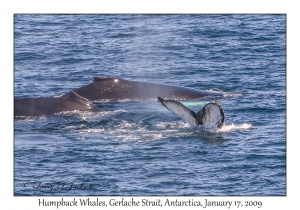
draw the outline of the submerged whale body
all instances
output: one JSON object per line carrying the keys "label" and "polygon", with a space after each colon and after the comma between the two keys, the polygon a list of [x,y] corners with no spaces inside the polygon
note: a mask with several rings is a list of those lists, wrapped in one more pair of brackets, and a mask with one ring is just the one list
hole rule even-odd
{"label": "submerged whale body", "polygon": [[99,112],[99,109],[94,106],[90,101],[80,96],[76,92],[71,91],[63,97],[51,98],[32,98],[14,99],[14,116],[40,116],[49,115],[57,113],[64,111],[73,111],[78,110],[80,111]]}
{"label": "submerged whale body", "polygon": [[161,84],[157,84],[153,83],[133,81],[122,79],[115,77],[94,77],[94,81],[91,83],[73,91],[81,96],[89,100],[94,101],[109,100],[109,101],[132,100],[156,100],[158,96],[168,99],[186,100],[193,99],[199,99],[205,97],[219,98],[223,96],[223,94],[214,92],[204,91],[199,90],[190,88]]}
{"label": "submerged whale body", "polygon": [[221,129],[225,122],[225,114],[223,109],[218,102],[214,103],[209,103],[204,106],[197,114],[179,102],[172,100],[165,100],[160,97],[158,97],[158,101],[164,106],[171,111],[176,114],[183,119],[190,123],[192,126],[197,127],[200,125],[205,126],[209,128]]}

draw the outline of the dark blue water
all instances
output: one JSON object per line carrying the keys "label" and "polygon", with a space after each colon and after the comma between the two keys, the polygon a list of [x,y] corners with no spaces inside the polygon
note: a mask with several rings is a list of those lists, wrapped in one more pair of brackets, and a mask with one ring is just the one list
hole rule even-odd
{"label": "dark blue water", "polygon": [[[98,113],[72,112],[45,117],[29,118],[15,118],[14,123],[14,195],[232,195],[286,195],[286,15],[14,15],[14,98],[35,97],[48,97],[60,95],[92,82],[94,76],[117,76],[125,79],[175,85],[204,90],[225,91],[229,96],[219,101],[226,113],[226,125],[220,132],[214,133],[204,132],[192,127],[187,123],[155,101],[100,102],[95,105],[102,111]],[[188,101],[182,102],[196,112],[210,101]]]}

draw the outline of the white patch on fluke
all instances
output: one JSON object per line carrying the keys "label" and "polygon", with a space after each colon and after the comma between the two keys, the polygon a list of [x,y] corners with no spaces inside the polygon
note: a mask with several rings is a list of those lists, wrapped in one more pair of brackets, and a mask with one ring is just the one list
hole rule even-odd
{"label": "white patch on fluke", "polygon": [[201,115],[201,119],[198,119],[202,122],[199,122],[200,124],[208,126],[213,125],[222,125],[224,115],[223,117],[223,115],[221,109],[218,104],[217,104],[209,103],[211,104],[208,104],[199,112],[202,113],[197,116],[200,117],[199,115]]}

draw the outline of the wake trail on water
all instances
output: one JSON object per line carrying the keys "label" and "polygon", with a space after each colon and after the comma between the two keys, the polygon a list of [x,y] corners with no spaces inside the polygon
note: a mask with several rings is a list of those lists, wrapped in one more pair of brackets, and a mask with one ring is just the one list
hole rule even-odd
{"label": "wake trail on water", "polygon": [[[121,109],[110,111],[104,111],[95,113],[78,111],[71,111],[55,114],[51,116],[44,117],[27,118],[23,119],[23,122],[31,122],[36,121],[49,122],[47,129],[52,129],[52,123],[64,121],[69,122],[67,126],[63,126],[59,129],[66,134],[71,135],[77,133],[81,134],[85,139],[86,136],[95,137],[101,135],[101,138],[119,142],[154,141],[172,138],[188,138],[192,136],[201,137],[217,138],[237,130],[247,130],[255,128],[249,123],[225,125],[220,129],[215,126],[205,126],[193,127],[187,122],[168,122],[170,121],[152,122],[153,115],[133,120],[124,119],[122,115],[128,111]],[[54,128],[57,129],[57,124]],[[78,121],[83,123],[78,123]]]}
{"label": "wake trail on water", "polygon": [[205,90],[207,91],[219,93],[223,94],[224,98],[231,97],[239,97],[244,95],[242,93],[226,92],[222,90],[217,88],[214,88],[212,89]]}

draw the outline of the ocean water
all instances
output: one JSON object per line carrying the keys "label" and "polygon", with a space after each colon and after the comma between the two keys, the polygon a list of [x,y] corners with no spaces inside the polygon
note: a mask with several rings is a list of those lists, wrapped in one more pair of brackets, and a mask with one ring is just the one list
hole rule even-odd
{"label": "ocean water", "polygon": [[[165,108],[157,101],[118,101],[94,102],[101,112],[97,113],[77,112],[67,112],[44,117],[14,118],[14,195],[54,196],[59,195],[109,195],[181,196],[246,195],[250,196],[263,195],[286,195],[286,15],[280,15],[35,15],[15,14],[14,19],[14,98],[37,97],[50,97],[63,94],[92,82],[94,76],[115,76],[126,79],[182,86],[203,90],[225,92],[227,96],[219,101],[225,112],[226,124],[220,131],[211,133],[193,127]],[[203,99],[198,101],[181,101],[188,107],[197,112],[206,104],[212,101]]]}

